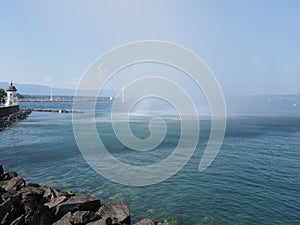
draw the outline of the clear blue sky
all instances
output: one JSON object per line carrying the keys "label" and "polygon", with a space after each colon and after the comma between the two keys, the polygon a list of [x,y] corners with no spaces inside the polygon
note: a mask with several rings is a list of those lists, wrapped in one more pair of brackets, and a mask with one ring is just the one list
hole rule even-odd
{"label": "clear blue sky", "polygon": [[85,70],[95,59],[114,47],[129,42],[150,39],[155,39],[174,42],[187,47],[198,54],[210,67],[214,72],[222,87],[225,95],[274,94],[300,93],[300,1],[267,0],[245,1],[222,0],[216,1],[168,1],[164,0],[134,1],[63,1],[59,0],[43,1],[13,1],[0,1],[0,81],[12,80],[18,83],[30,83],[50,85],[58,87],[75,88]]}

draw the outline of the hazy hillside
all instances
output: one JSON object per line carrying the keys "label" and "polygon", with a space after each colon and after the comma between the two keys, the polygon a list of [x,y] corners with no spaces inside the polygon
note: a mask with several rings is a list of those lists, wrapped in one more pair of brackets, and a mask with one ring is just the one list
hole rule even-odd
{"label": "hazy hillside", "polygon": [[[18,91],[17,92],[23,95],[37,95],[42,96],[49,95],[50,97],[51,88],[48,86],[32,84],[22,84],[14,83]],[[53,88],[52,91],[52,95],[55,96],[74,96],[75,91],[74,89],[60,88]],[[103,90],[102,92],[102,96],[115,96],[115,94],[113,91],[109,90]],[[6,89],[9,85],[9,83],[7,82],[0,82],[0,88],[2,88]]]}

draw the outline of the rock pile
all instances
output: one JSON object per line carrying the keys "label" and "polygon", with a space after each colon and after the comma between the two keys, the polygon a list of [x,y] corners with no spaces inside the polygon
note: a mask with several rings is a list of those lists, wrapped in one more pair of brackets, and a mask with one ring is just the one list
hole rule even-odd
{"label": "rock pile", "polygon": [[[26,184],[25,180],[18,176],[17,173],[13,172],[4,173],[2,165],[0,165],[0,225],[25,225],[29,224],[36,225],[82,225],[86,224],[91,225],[131,225],[131,220],[129,208],[123,202],[112,202],[102,205],[99,199],[88,195],[76,195],[70,192],[64,192],[47,187],[43,187],[37,184]],[[135,225],[168,225],[165,223],[157,223],[147,218],[136,223]]]}
{"label": "rock pile", "polygon": [[11,125],[11,123],[27,118],[27,116],[33,111],[30,109],[20,109],[19,111],[11,114],[7,116],[0,117],[0,131],[7,127]]}

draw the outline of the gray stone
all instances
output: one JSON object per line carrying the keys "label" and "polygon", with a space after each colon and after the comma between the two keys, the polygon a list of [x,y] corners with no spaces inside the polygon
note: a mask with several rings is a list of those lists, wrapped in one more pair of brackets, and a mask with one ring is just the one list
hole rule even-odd
{"label": "gray stone", "polygon": [[75,194],[71,192],[62,192],[56,189],[53,190],[55,197],[58,197],[63,196],[70,197],[75,196]]}
{"label": "gray stone", "polygon": [[5,181],[0,181],[0,187],[4,188],[4,186],[8,184],[9,181],[7,180]]}
{"label": "gray stone", "polygon": [[101,219],[101,217],[95,213],[94,212],[86,211],[77,211],[72,214],[72,218],[71,223],[76,224],[87,224],[87,223],[95,221]]}
{"label": "gray stone", "polygon": [[123,224],[130,224],[130,212],[128,206],[121,202],[111,202],[109,203],[104,205],[98,210],[97,215],[98,213],[101,217],[103,219],[107,222],[105,223],[111,223],[109,222],[110,220],[112,224],[120,223]]}
{"label": "gray stone", "polygon": [[2,187],[7,191],[12,190],[13,190],[17,191],[21,189],[21,188],[25,186],[25,181],[20,177],[13,177],[12,179],[8,181],[9,182]]}
{"label": "gray stone", "polygon": [[40,188],[44,190],[44,193],[43,198],[44,198],[48,201],[50,201],[55,198],[55,196],[54,191],[50,188]]}
{"label": "gray stone", "polygon": [[3,194],[1,195],[3,196],[1,196],[3,200],[6,200],[13,197],[21,196],[21,194],[15,190],[10,190],[8,191]]}
{"label": "gray stone", "polygon": [[107,225],[106,221],[103,219],[99,219],[101,220],[97,220],[92,222],[87,223],[87,225]]}
{"label": "gray stone", "polygon": [[44,204],[44,205],[51,209],[56,207],[57,206],[61,203],[67,200],[68,198],[65,196],[59,196],[61,197],[54,198],[50,200],[51,201]]}
{"label": "gray stone", "polygon": [[59,220],[52,224],[55,225],[74,225],[69,221],[71,220],[71,216],[72,216],[71,212],[69,212],[66,214]]}

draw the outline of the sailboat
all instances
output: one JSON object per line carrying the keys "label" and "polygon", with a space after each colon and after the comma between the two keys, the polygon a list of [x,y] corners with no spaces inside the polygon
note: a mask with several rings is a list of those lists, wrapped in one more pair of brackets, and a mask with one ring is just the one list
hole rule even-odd
{"label": "sailboat", "polygon": [[52,87],[50,87],[50,101],[53,101],[52,91]]}

